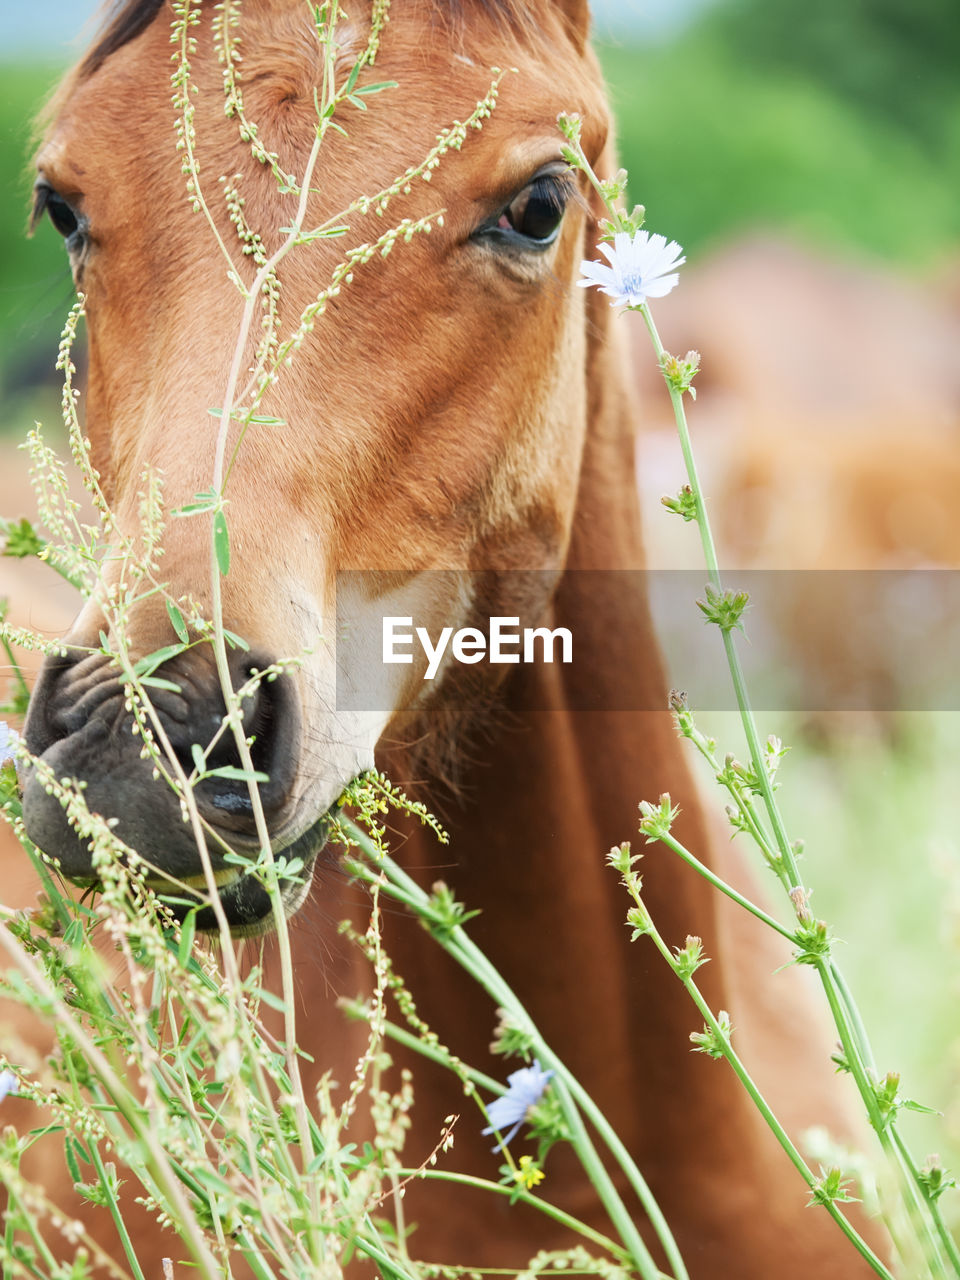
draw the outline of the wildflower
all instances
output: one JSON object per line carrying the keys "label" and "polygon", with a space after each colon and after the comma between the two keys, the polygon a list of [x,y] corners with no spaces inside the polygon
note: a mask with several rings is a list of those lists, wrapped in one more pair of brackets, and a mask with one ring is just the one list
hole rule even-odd
{"label": "wildflower", "polygon": [[664,236],[639,230],[632,236],[622,231],[615,234],[613,246],[602,242],[599,247],[610,265],[595,261],[581,262],[581,271],[584,277],[577,282],[582,288],[594,285],[614,300],[611,305],[640,306],[648,297],[657,298],[665,296],[676,286],[678,277],[674,270],[686,261],[680,246],[673,240],[668,244]]}
{"label": "wildflower", "polygon": [[850,1180],[845,1177],[842,1170],[834,1167],[826,1171],[821,1167],[821,1177],[813,1182],[811,1187],[812,1195],[807,1205],[821,1204],[829,1205],[841,1202],[855,1202],[858,1198],[849,1192]]}
{"label": "wildflower", "polygon": [[520,1157],[518,1167],[513,1173],[514,1180],[527,1190],[531,1190],[544,1180],[546,1175],[529,1154]]}
{"label": "wildflower", "polygon": [[673,806],[668,792],[660,796],[657,807],[646,801],[641,801],[638,806],[641,816],[640,831],[647,836],[647,843],[653,843],[669,834],[672,826],[680,811],[678,806]]}
{"label": "wildflower", "polygon": [[18,1092],[19,1086],[18,1079],[14,1072],[8,1069],[4,1069],[0,1074],[0,1103],[9,1095],[14,1095]]}
{"label": "wildflower", "polygon": [[516,1134],[531,1108],[539,1102],[547,1085],[554,1074],[553,1070],[543,1070],[537,1058],[532,1066],[519,1069],[508,1077],[509,1092],[494,1100],[486,1110],[490,1124],[482,1131],[484,1135],[505,1130],[509,1126],[513,1126],[502,1140],[502,1145],[508,1144]]}
{"label": "wildflower", "polygon": [[717,1029],[706,1023],[702,1032],[693,1032],[688,1036],[694,1047],[694,1051],[708,1054],[711,1058],[718,1059],[726,1056],[726,1051],[733,1030],[729,1014],[721,1009],[716,1016]]}
{"label": "wildflower", "polygon": [[518,1055],[526,1057],[533,1045],[533,1036],[508,1010],[501,1008],[496,1010],[498,1022],[494,1034],[494,1039],[490,1046],[490,1052],[508,1057]]}
{"label": "wildflower", "polygon": [[932,1154],[926,1160],[918,1176],[930,1199],[934,1201],[946,1190],[957,1186],[956,1179],[941,1167],[939,1155]]}
{"label": "wildflower", "polygon": [[20,736],[4,722],[0,720],[0,766],[14,760],[14,752]]}
{"label": "wildflower", "polygon": [[702,939],[696,936],[687,935],[684,948],[674,947],[675,953],[674,968],[679,978],[685,982],[689,981],[698,968],[709,962],[707,958],[703,956],[703,946]]}
{"label": "wildflower", "polygon": [[700,353],[690,349],[682,359],[664,351],[660,358],[660,365],[668,386],[681,394],[688,392],[692,399],[696,399],[697,392],[692,383],[700,369]]}

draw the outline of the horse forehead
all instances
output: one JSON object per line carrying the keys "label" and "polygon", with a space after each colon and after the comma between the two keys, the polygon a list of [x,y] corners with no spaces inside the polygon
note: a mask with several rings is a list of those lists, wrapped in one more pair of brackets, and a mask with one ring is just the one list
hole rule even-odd
{"label": "horse forehead", "polygon": [[[432,98],[454,98],[458,82],[443,73],[450,69],[489,72],[498,67],[521,73],[527,105],[532,111],[538,93],[553,98],[560,94],[576,109],[584,95],[602,110],[603,100],[599,75],[568,38],[560,7],[549,0],[414,0],[391,10],[389,24],[382,38],[379,66],[415,85],[430,89]],[[152,107],[161,103],[169,109],[170,29],[163,6],[153,20],[88,70],[90,54],[54,99],[52,132],[74,115],[103,109],[115,115],[119,92]],[[322,74],[323,54],[302,0],[245,0],[234,32],[241,61],[239,68],[242,83],[285,75],[315,85]],[[345,73],[366,47],[369,27],[357,18],[344,18],[335,29],[339,69]],[[194,74],[202,77],[205,58],[203,49],[191,59]]]}

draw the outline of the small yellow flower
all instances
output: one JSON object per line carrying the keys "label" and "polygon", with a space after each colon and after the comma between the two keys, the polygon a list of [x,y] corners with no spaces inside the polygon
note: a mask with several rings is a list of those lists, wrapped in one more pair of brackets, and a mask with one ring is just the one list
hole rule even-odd
{"label": "small yellow flower", "polygon": [[519,1158],[519,1166],[513,1173],[515,1181],[530,1191],[545,1179],[545,1173],[538,1166],[530,1155],[525,1155]]}

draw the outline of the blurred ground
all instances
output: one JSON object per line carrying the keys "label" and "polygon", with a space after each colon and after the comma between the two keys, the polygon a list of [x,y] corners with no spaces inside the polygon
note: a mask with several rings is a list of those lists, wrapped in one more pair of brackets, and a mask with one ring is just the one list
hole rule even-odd
{"label": "blurred ground", "polygon": [[[817,252],[783,236],[753,234],[739,238],[683,267],[682,285],[653,308],[663,344],[676,355],[695,348],[704,354],[696,403],[688,410],[703,481],[711,500],[724,563],[732,567],[791,569],[859,569],[945,567],[960,565],[960,361],[960,298],[943,278],[926,279],[882,264]],[[698,568],[700,548],[680,521],[660,519],[659,497],[677,489],[682,470],[672,411],[643,323],[631,315],[631,360],[641,406],[637,479],[643,494],[650,562],[655,568]]]}
{"label": "blurred ground", "polygon": [[[960,645],[960,577],[939,571],[960,568],[960,370],[952,356],[960,344],[960,310],[949,287],[890,266],[815,252],[783,237],[751,235],[739,238],[682,268],[682,285],[652,308],[666,348],[680,355],[692,347],[704,353],[696,400],[687,406],[701,478],[728,585],[751,591],[763,616],[746,627],[755,645],[747,651],[758,675],[777,662],[762,686],[763,705],[798,706],[822,731],[828,710],[873,709],[882,729],[885,713],[899,709],[960,708],[954,653]],[[703,563],[697,528],[665,513],[660,498],[678,491],[685,477],[671,406],[641,318],[629,315],[631,363],[640,403],[636,466],[651,568],[697,570]],[[683,624],[666,605],[660,632],[666,638]],[[704,705],[715,705],[714,684],[704,675]],[[689,668],[695,662],[687,646],[677,649]],[[770,700],[771,683],[781,689],[781,700]]]}

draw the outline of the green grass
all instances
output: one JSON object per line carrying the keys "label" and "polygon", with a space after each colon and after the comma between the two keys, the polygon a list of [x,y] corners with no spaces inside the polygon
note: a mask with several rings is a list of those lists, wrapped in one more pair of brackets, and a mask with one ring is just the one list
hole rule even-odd
{"label": "green grass", "polygon": [[[955,712],[902,713],[883,722],[852,714],[822,719],[812,735],[787,715],[766,712],[760,717],[762,733],[777,733],[792,747],[780,769],[778,798],[791,838],[805,841],[800,871],[813,891],[812,911],[829,922],[838,940],[837,957],[863,1014],[881,1072],[901,1071],[904,1096],[938,1109],[943,1115],[904,1114],[900,1121],[906,1138],[920,1158],[936,1150],[952,1170],[960,1169],[960,1047],[956,1009],[960,980],[960,839],[958,835],[956,778],[960,763],[960,717]],[[737,715],[730,713],[698,716],[702,728],[717,737],[720,748],[744,757]],[[960,1226],[957,1196],[946,1197],[943,1211]],[[775,901],[777,887],[771,879],[765,890]]]}
{"label": "green grass", "polygon": [[906,1095],[946,1112],[945,1121],[918,1115],[904,1118],[906,1136],[921,1135],[931,1151],[947,1136],[952,1147],[954,1168],[960,1155],[960,1064],[956,1015],[960,965],[960,850],[958,843],[956,788],[960,718],[954,712],[903,714],[894,743],[869,734],[847,737],[826,754],[799,756],[795,785],[787,767],[782,796],[797,833],[807,839],[806,865],[811,883],[819,886],[815,908],[833,920],[838,937],[845,941],[838,954],[863,1005],[881,1069],[902,1071]]}

